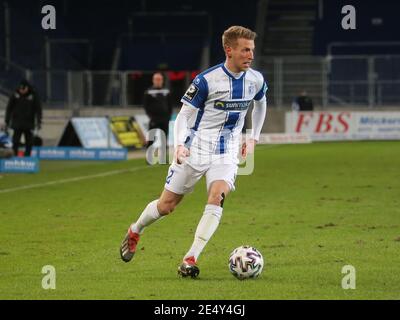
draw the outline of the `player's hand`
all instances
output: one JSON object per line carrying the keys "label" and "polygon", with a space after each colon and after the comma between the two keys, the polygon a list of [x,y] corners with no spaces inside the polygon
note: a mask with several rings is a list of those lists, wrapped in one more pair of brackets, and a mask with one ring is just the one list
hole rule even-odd
{"label": "player's hand", "polygon": [[188,156],[190,155],[189,149],[182,145],[178,145],[175,151],[175,161],[179,164],[183,164]]}
{"label": "player's hand", "polygon": [[246,158],[248,154],[252,154],[254,153],[254,149],[257,142],[255,139],[249,139],[242,145],[241,154],[244,159]]}

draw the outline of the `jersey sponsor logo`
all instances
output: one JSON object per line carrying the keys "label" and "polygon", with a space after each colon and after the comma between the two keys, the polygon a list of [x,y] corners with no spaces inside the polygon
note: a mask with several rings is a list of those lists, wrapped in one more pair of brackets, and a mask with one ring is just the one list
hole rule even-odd
{"label": "jersey sponsor logo", "polygon": [[230,92],[231,91],[227,90],[224,91],[219,90],[214,93],[216,94],[225,94]]}
{"label": "jersey sponsor logo", "polygon": [[192,101],[198,92],[199,90],[199,88],[193,84],[191,84],[185,94],[184,97],[190,101]]}
{"label": "jersey sponsor logo", "polygon": [[239,101],[220,101],[216,100],[214,104],[214,108],[219,110],[234,111],[239,111],[246,110],[249,106],[251,102],[251,100]]}

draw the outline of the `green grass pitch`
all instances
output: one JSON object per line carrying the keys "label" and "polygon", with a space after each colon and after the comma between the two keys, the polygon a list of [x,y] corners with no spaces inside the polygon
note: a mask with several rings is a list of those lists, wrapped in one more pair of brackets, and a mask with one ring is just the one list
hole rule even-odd
{"label": "green grass pitch", "polygon": [[[239,176],[236,183],[236,191],[227,197],[220,226],[199,259],[200,276],[197,280],[177,278],[177,267],[191,244],[195,228],[202,214],[206,199],[205,184],[203,180],[196,186],[194,193],[187,196],[173,214],[146,229],[134,260],[124,264],[119,257],[119,246],[129,224],[136,219],[148,202],[157,198],[163,188],[168,166],[147,166],[143,160],[102,163],[42,161],[40,173],[35,175],[2,175],[0,181],[0,299],[281,299],[400,299],[400,142],[349,142],[344,143],[317,143],[305,145],[257,146],[254,173],[248,176]],[[229,273],[227,262],[230,253],[234,248],[244,244],[251,244],[262,252],[265,262],[263,273],[257,280],[238,281]],[[47,264],[56,268],[56,290],[42,289],[42,268]],[[343,289],[341,285],[344,276],[341,272],[344,265],[353,265],[356,271],[356,289]]]}

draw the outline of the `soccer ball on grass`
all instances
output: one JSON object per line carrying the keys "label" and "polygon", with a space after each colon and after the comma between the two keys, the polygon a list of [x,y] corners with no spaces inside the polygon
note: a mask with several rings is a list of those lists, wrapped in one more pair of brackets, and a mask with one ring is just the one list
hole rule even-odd
{"label": "soccer ball on grass", "polygon": [[264,263],[263,258],[260,252],[256,248],[249,246],[245,245],[234,249],[229,258],[229,269],[232,274],[237,278],[241,280],[258,277],[262,273]]}

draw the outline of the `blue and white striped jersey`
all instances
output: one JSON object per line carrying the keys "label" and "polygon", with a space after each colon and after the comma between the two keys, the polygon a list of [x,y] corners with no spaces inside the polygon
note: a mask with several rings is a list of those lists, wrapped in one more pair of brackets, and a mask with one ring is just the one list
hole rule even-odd
{"label": "blue and white striped jersey", "polygon": [[198,109],[196,114],[189,121],[189,129],[185,143],[186,147],[190,149],[192,153],[207,155],[214,154],[228,154],[237,157],[241,134],[246,114],[249,107],[252,101],[265,99],[265,94],[267,90],[267,86],[261,73],[250,68],[250,69],[239,74],[232,74],[223,63],[210,68],[201,73],[195,78],[183,97],[182,96],[181,102],[192,106]]}

